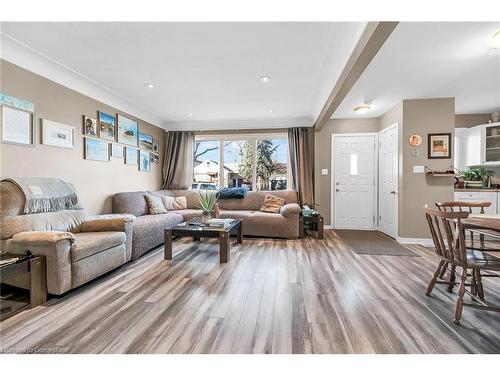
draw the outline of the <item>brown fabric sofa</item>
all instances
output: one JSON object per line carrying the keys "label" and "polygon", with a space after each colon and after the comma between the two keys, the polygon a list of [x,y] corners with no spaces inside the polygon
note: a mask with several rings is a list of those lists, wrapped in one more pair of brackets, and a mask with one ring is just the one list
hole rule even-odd
{"label": "brown fabric sofa", "polygon": [[[114,213],[127,213],[136,216],[133,224],[132,254],[131,258],[136,259],[144,253],[163,243],[164,229],[201,215],[201,211],[197,209],[198,201],[197,191],[191,190],[161,190],[152,192],[143,191],[118,193],[114,195],[112,202]],[[295,191],[261,191],[257,192],[247,192],[243,199],[222,199],[218,201],[222,218],[234,218],[243,220],[243,234],[247,236],[286,238],[294,239],[299,237],[299,221],[300,207],[297,203],[297,195]],[[187,200],[187,209],[170,211],[164,214],[150,215],[147,203],[144,197],[147,194],[159,196],[165,195],[172,196],[185,196]],[[280,213],[273,213],[259,212],[263,204],[265,195],[269,193],[285,199],[286,203],[281,209]]]}
{"label": "brown fabric sofa", "polygon": [[49,293],[60,295],[116,268],[127,262],[131,259],[132,244],[132,222],[134,217],[130,215],[110,215],[90,216],[84,209],[66,210],[45,213],[23,214],[23,210],[25,198],[21,190],[13,182],[4,181],[0,183],[0,249],[13,253],[24,254],[27,250],[36,255],[42,255],[46,257],[47,272],[47,287]]}

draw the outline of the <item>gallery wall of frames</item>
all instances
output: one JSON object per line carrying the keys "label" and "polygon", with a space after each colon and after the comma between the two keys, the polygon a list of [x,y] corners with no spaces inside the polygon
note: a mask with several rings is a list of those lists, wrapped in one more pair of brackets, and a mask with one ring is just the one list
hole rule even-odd
{"label": "gallery wall of frames", "polygon": [[[151,172],[151,163],[159,163],[159,143],[152,135],[141,132],[137,121],[120,114],[110,114],[100,111],[96,111],[96,117],[82,115],[83,142],[84,160],[109,162],[111,158],[121,158],[126,165],[134,166],[140,171]],[[0,93],[1,125],[2,142],[19,145],[36,147],[36,120],[34,104],[28,101]],[[41,144],[64,148],[75,149],[75,127],[46,119],[40,119],[41,138]]]}

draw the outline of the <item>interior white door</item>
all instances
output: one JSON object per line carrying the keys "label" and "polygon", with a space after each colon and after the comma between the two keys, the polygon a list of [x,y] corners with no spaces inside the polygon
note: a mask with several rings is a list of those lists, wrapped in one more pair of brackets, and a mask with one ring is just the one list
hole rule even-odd
{"label": "interior white door", "polygon": [[349,229],[374,229],[375,219],[375,199],[374,195],[375,183],[375,135],[345,135],[333,137],[334,179],[333,193],[334,199],[334,227]]}
{"label": "interior white door", "polygon": [[398,130],[397,126],[392,126],[380,132],[379,137],[379,226],[379,230],[396,239],[398,232]]}

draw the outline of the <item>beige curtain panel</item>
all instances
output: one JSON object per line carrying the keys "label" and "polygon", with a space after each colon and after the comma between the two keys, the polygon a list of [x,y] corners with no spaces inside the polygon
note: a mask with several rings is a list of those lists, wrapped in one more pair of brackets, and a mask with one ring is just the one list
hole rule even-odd
{"label": "beige curtain panel", "polygon": [[288,131],[288,138],[292,183],[292,188],[298,192],[299,203],[302,207],[303,204],[314,204],[313,171],[314,164],[313,149],[313,132],[312,128],[290,128]]}
{"label": "beige curtain panel", "polygon": [[194,132],[173,131],[166,134],[166,144],[162,171],[163,181],[162,189],[188,189],[192,183],[193,173]]}

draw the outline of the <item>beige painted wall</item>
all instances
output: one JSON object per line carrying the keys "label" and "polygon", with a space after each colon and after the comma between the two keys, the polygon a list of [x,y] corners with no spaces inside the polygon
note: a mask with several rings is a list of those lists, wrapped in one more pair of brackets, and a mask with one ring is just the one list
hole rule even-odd
{"label": "beige painted wall", "polygon": [[[453,153],[451,159],[427,159],[427,133],[452,133],[452,141],[455,125],[455,98],[439,98],[435,99],[403,100],[402,147],[402,180],[399,191],[400,196],[399,217],[399,237],[414,238],[430,238],[428,226],[423,211],[424,204],[432,204],[438,201],[448,201],[453,200],[453,177],[431,177],[424,174],[413,174],[413,165],[423,165],[435,170],[446,170],[453,164]],[[419,148],[421,154],[415,158],[411,154],[412,148],[406,140],[414,133],[422,135],[423,143]]]}
{"label": "beige painted wall", "polygon": [[[161,183],[161,170],[162,156],[159,164],[152,164],[151,172],[139,172],[136,166],[124,165],[123,159],[111,158],[111,162],[103,162],[83,160],[82,115],[96,117],[98,109],[110,114],[120,113],[138,121],[141,132],[150,134],[159,141],[161,156],[164,149],[165,131],[159,128],[65,87],[21,68],[6,61],[0,59],[1,79],[0,92],[34,102],[35,107],[37,131],[37,144],[36,148],[3,144],[0,151],[1,158],[0,173],[2,178],[9,176],[36,176],[57,177],[74,184],[85,207],[93,214],[111,212],[111,196],[119,191],[150,190],[160,189]],[[47,119],[70,125],[75,127],[75,143],[76,149],[72,150],[42,145],[40,141],[40,119]]]}
{"label": "beige painted wall", "polygon": [[[379,126],[378,119],[374,118],[363,118],[361,119],[330,119],[319,131],[315,131],[315,164],[314,170],[315,180],[315,201],[318,210],[325,219],[325,224],[329,225],[331,221],[331,165],[331,135],[335,133],[344,133],[379,132]],[[328,175],[321,175],[321,169],[328,169]]]}
{"label": "beige painted wall", "polygon": [[459,128],[466,127],[466,128],[478,125],[487,124],[491,117],[491,115],[489,114],[458,114],[456,115],[455,116],[455,127]]}

